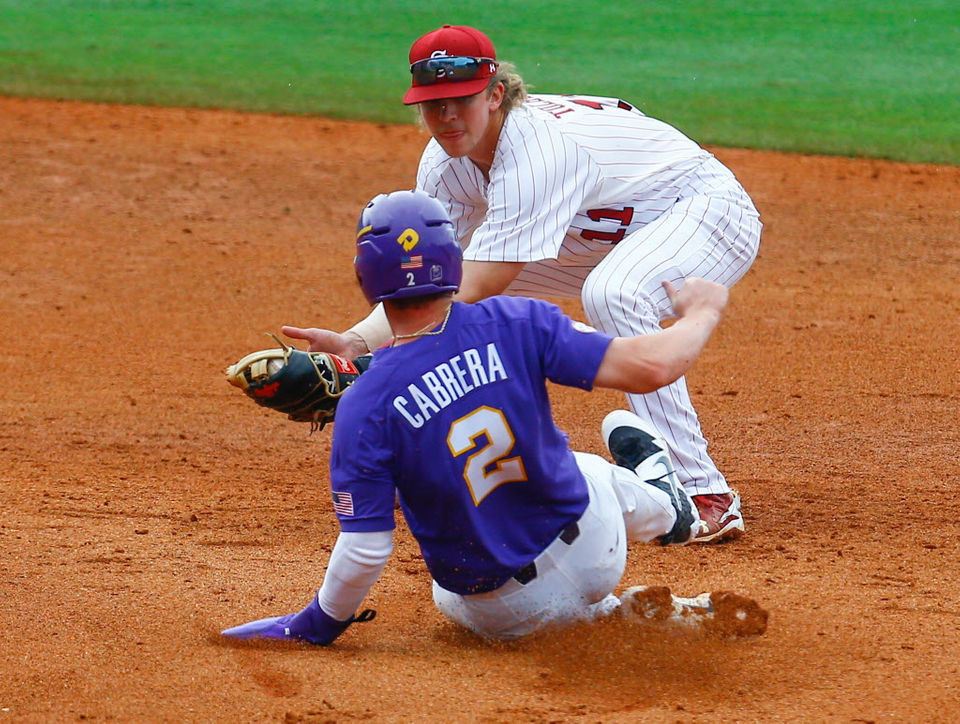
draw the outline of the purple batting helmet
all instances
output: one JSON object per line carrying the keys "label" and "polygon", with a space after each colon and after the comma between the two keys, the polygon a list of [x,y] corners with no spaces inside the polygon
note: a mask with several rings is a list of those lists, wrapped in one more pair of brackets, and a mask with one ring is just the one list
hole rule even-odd
{"label": "purple batting helmet", "polygon": [[439,292],[459,290],[462,274],[462,250],[456,240],[452,221],[440,202],[425,192],[418,190],[404,190],[376,196],[363,210],[358,222],[356,255],[354,265],[362,291],[371,304],[384,300],[429,295]]}

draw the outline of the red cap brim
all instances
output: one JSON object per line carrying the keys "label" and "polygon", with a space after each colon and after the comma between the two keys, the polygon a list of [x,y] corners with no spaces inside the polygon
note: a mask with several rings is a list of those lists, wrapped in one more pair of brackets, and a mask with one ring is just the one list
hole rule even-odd
{"label": "red cap brim", "polygon": [[490,77],[464,81],[441,83],[425,86],[415,86],[408,89],[403,98],[403,103],[407,105],[415,104],[426,101],[472,96],[486,89],[490,82]]}

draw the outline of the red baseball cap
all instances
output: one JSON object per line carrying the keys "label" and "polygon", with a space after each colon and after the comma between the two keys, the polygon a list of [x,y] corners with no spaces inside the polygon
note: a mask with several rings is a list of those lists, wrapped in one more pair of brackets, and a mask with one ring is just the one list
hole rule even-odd
{"label": "red baseball cap", "polygon": [[412,85],[403,98],[403,103],[409,105],[431,100],[462,97],[473,95],[485,89],[497,68],[495,48],[490,40],[483,32],[468,26],[445,25],[426,34],[413,43],[409,55],[411,65]]}

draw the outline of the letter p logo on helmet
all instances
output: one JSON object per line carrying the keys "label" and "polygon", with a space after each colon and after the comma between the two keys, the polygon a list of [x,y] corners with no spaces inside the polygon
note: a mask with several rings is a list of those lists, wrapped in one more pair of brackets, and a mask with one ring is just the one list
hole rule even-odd
{"label": "letter p logo on helmet", "polygon": [[397,239],[397,242],[402,246],[404,250],[409,252],[416,246],[420,239],[420,236],[416,230],[412,228],[406,228]]}

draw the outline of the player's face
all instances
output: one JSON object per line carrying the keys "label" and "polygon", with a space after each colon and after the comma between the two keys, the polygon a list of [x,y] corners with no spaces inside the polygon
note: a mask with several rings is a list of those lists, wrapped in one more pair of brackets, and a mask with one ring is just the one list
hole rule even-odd
{"label": "player's face", "polygon": [[419,104],[422,117],[427,128],[448,155],[455,157],[467,156],[483,165],[492,159],[499,133],[499,126],[494,119],[502,101],[502,86],[496,86],[493,90],[466,97],[427,101]]}

